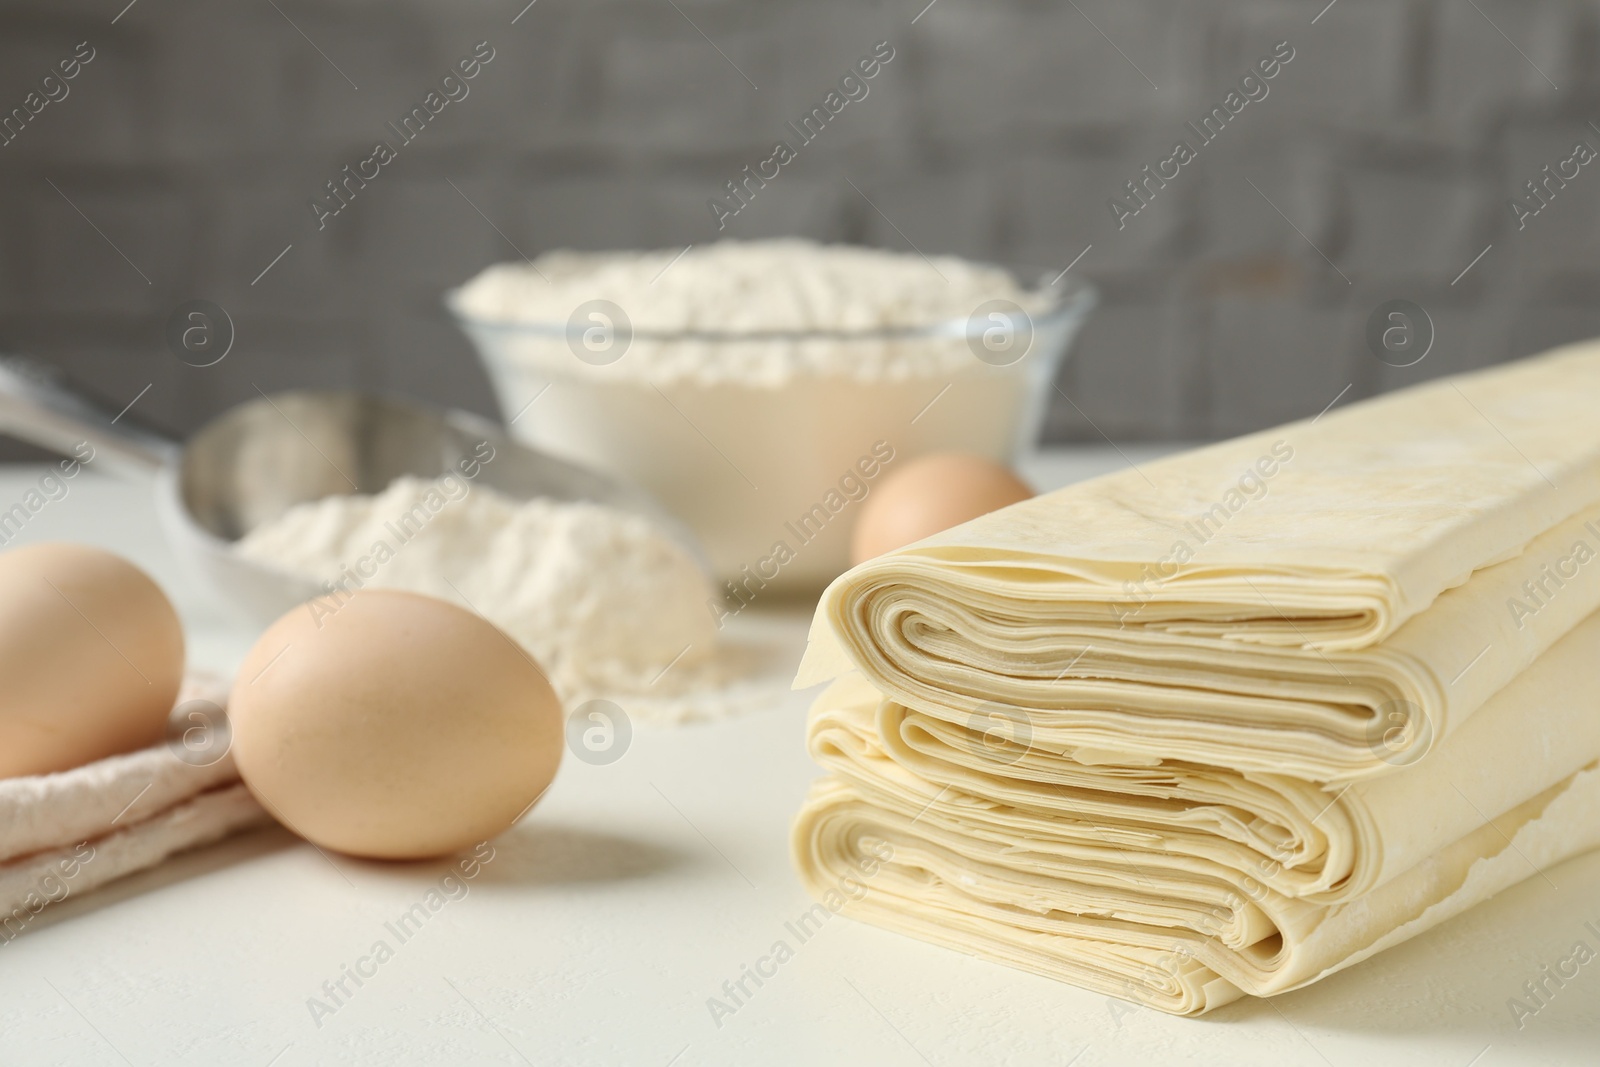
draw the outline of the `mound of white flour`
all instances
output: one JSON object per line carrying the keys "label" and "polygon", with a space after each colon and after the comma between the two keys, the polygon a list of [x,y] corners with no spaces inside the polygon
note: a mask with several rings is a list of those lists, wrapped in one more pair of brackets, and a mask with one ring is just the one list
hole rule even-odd
{"label": "mound of white flour", "polygon": [[297,506],[251,531],[236,546],[242,556],[311,578],[328,589],[393,588],[429,594],[477,611],[521,643],[536,659],[567,706],[594,696],[665,698],[703,684],[716,647],[716,627],[705,604],[714,596],[708,579],[688,553],[641,516],[599,505],[537,499],[520,503],[490,489],[454,479],[439,482],[405,476],[377,495],[340,495]]}
{"label": "mound of white flour", "polygon": [[[1038,315],[1050,300],[1020,287],[1009,271],[948,256],[925,257],[873,249],[787,239],[750,242],[729,241],[655,252],[584,253],[564,250],[547,252],[532,262],[491,265],[453,295],[455,309],[470,319],[494,325],[535,325],[544,335],[495,333],[495,343],[514,357],[586,377],[632,377],[661,382],[684,378],[777,385],[798,373],[836,375],[867,379],[944,373],[973,363],[964,335],[885,337],[884,332],[932,327],[965,328],[967,320],[988,301],[1002,298]],[[597,367],[573,358],[561,328],[620,325],[593,318],[586,304],[604,300],[621,310],[633,335],[625,353],[613,363]],[[670,336],[684,333],[725,335],[717,341]]]}

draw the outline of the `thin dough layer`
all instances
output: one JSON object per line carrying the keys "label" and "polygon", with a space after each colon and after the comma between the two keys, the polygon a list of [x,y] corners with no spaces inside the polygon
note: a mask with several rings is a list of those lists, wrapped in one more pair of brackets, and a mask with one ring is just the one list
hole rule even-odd
{"label": "thin dough layer", "polygon": [[1380,776],[1423,756],[1600,603],[1600,418],[1600,345],[1590,344],[1384,396],[1328,415],[1120,472],[1012,506],[857,567],[834,582],[822,599],[796,685],[812,685],[854,669],[907,707],[960,722],[989,702],[1021,709],[1074,746],[1252,767],[1325,782]]}
{"label": "thin dough layer", "polygon": [[[980,917],[984,943],[1022,941],[1066,959],[1027,964],[1033,970],[1084,966],[1108,951],[1155,946],[1200,964],[1241,991],[1266,996],[1335,970],[1426,910],[1455,897],[1453,914],[1480,899],[1458,898],[1468,866],[1498,856],[1519,829],[1536,820],[1567,842],[1558,859],[1600,843],[1600,808],[1578,803],[1579,821],[1567,826],[1549,822],[1553,802],[1567,794],[1600,797],[1600,694],[1587,685],[1600,658],[1600,614],[1565,638],[1420,765],[1384,779],[1341,787],[1213,767],[1086,765],[1049,755],[1051,746],[925,720],[879,695],[857,675],[838,681],[817,700],[807,729],[811,754],[833,774],[814,789],[795,826],[795,857],[808,886],[833,886],[873,841],[889,842],[894,855],[858,905],[875,922],[886,912],[930,930],[961,912],[963,930]],[[1146,973],[1150,960],[1138,954],[1138,967],[1117,972],[1140,999],[1159,998],[1188,971]],[[1508,874],[1519,880],[1535,870],[1523,859]],[[1065,940],[1038,940],[1023,933],[1061,935]]]}
{"label": "thin dough layer", "polygon": [[878,806],[840,778],[828,777],[814,785],[795,824],[793,846],[802,882],[818,898],[875,858],[878,871],[842,909],[844,914],[945,946],[1177,1014],[1200,1014],[1248,994],[1268,996],[1302,987],[1425,931],[1543,869],[1600,845],[1600,767],[1592,765],[1469,834],[1367,896],[1341,905],[1283,907],[1291,933],[1239,944],[1261,919],[1242,920],[1218,937],[1219,922],[1204,899],[1169,903],[1169,923],[1162,925],[1125,919],[1107,909],[1082,911],[1084,895],[1054,878],[1018,869],[1015,861],[971,855],[971,843],[962,834],[946,840],[900,813]]}
{"label": "thin dough layer", "polygon": [[797,685],[833,680],[810,713],[808,746],[829,774],[814,786],[794,825],[794,861],[807,888],[820,896],[858,871],[872,874],[843,909],[871,922],[1174,1013],[1199,1014],[1244,994],[1267,996],[1300,987],[1423,931],[1548,866],[1600,844],[1600,568],[1600,343],[1420,387],[1032,499],[859,566],[823,594]]}

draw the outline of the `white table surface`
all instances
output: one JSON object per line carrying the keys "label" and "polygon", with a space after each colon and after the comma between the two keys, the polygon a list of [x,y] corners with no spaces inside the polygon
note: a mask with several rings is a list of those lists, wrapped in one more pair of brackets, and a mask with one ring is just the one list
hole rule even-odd
{"label": "white table surface", "polygon": [[[1322,1067],[1600,1064],[1600,959],[1587,965],[1519,1032],[1506,1004],[1544,964],[1555,964],[1600,921],[1600,853],[1569,862],[1412,941],[1309,989],[1266,1002],[1248,999],[1198,1020],[1166,1016],[839,918],[826,925],[732,1016],[715,1023],[706,1001],[787,933],[784,924],[810,906],[788,863],[788,823],[815,771],[802,746],[806,693],[777,706],[712,724],[638,730],[626,755],[608,767],[567,760],[545,801],[504,837],[466,895],[444,906],[333,1014],[314,1022],[306,1001],[388,934],[384,926],[421,899],[446,870],[442,863],[387,865],[324,856],[279,827],[249,833],[45,910],[23,935],[0,945],[0,1065],[605,1064],[643,1065],[977,1064],[1080,1065],[1187,1063]],[[22,540],[69,539],[106,545],[145,566],[173,596],[187,625],[193,664],[231,671],[254,637],[192,587],[162,542],[146,489],[87,472],[29,523]],[[1029,469],[1039,485],[1053,485],[1125,462],[1108,448],[1049,455]],[[21,497],[38,469],[0,467],[0,508]],[[794,612],[758,620],[800,649],[806,620]],[[1157,450],[1125,448],[1136,463]]]}

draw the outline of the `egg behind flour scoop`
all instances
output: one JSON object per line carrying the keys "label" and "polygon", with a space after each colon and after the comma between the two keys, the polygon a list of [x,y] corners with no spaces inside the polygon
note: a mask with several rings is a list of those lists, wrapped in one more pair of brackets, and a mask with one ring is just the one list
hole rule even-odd
{"label": "egg behind flour scoop", "polygon": [[862,504],[852,537],[851,564],[855,565],[1034,496],[1032,489],[1009,469],[983,457],[957,453],[937,453],[919,457],[887,475]]}

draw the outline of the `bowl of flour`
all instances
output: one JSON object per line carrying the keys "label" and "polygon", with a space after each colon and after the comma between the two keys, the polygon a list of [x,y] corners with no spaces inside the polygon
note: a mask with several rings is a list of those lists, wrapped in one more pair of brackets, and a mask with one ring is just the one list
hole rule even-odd
{"label": "bowl of flour", "polygon": [[730,611],[763,596],[812,592],[846,568],[850,526],[881,474],[925,453],[954,450],[1008,462],[1035,443],[1053,378],[1094,298],[1090,288],[1072,283],[1026,289],[1005,269],[946,256],[927,257],[788,239],[720,243],[658,252],[549,252],[532,261],[494,265],[445,298],[448,306],[479,351],[513,434],[532,445],[642,486],[683,520],[704,544]]}

